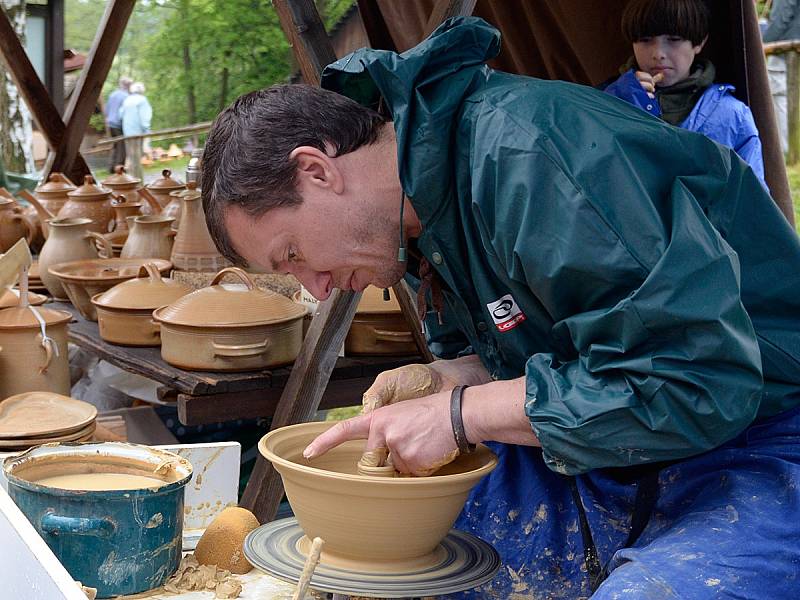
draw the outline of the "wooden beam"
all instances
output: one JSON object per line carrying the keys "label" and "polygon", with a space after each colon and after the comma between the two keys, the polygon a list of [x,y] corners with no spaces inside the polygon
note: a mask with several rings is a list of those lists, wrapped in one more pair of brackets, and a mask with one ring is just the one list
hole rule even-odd
{"label": "wooden beam", "polygon": [[65,111],[66,130],[54,153],[49,156],[43,171],[44,179],[53,171],[65,172],[74,181],[80,181],[79,174],[73,171],[72,167],[96,104],[125,30],[127,23],[135,4],[135,0],[112,0],[107,6],[85,65]]}
{"label": "wooden beam", "polygon": [[417,311],[415,304],[408,287],[402,280],[391,287],[401,308],[401,312],[411,332],[418,350],[423,359],[423,363],[428,363],[433,362],[434,358],[428,346]]}
{"label": "wooden beam", "polygon": [[477,0],[440,0],[435,4],[425,27],[423,39],[429,35],[443,22],[449,18],[459,16],[471,16],[474,10]]}
{"label": "wooden beam", "polygon": [[273,4],[278,14],[281,25],[292,48],[305,82],[311,85],[319,85],[323,68],[337,59],[335,53],[313,0],[273,0]]}
{"label": "wooden beam", "polygon": [[[319,312],[314,318],[276,408],[271,427],[273,429],[287,425],[311,420],[316,413],[337,359],[339,349],[343,343],[352,320],[361,294],[335,289],[332,295],[322,303]],[[259,455],[240,503],[253,512],[262,523],[273,520],[284,491],[281,480],[271,464]]]}
{"label": "wooden beam", "polygon": [[358,0],[357,3],[362,22],[371,48],[393,51],[398,51],[376,0]]}
{"label": "wooden beam", "polygon": [[[58,147],[64,135],[66,128],[43,83],[39,78],[5,12],[0,5],[0,53],[16,86],[26,103],[50,148]],[[75,168],[81,172],[81,176],[78,180],[82,180],[82,175],[91,173],[82,157],[77,156],[75,162]]]}

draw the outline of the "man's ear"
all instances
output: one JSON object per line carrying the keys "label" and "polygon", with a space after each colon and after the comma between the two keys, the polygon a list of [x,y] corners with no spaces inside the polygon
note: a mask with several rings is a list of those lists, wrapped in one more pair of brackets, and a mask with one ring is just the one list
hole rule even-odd
{"label": "man's ear", "polygon": [[693,47],[695,55],[697,55],[701,52],[705,45],[708,39],[708,35],[706,35],[701,42]]}
{"label": "man's ear", "polygon": [[297,164],[297,173],[298,181],[319,187],[329,188],[336,193],[340,193],[343,188],[342,174],[337,166],[334,158],[312,146],[300,146],[292,151],[289,158],[295,160]]}

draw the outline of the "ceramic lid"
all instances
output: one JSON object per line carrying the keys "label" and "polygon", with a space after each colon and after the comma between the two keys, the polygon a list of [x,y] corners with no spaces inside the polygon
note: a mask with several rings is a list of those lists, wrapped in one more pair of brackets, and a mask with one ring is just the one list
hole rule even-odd
{"label": "ceramic lid", "polygon": [[[0,309],[4,308],[15,307],[19,305],[20,297],[20,291],[15,288],[13,289],[8,289],[1,293],[0,294]],[[28,300],[29,304],[36,306],[43,304],[48,300],[47,296],[28,291]]]}
{"label": "ceramic lid", "polygon": [[112,191],[96,185],[94,178],[90,175],[86,175],[84,178],[84,184],[67,194],[70,198],[85,199],[104,199],[110,197]]}
{"label": "ceramic lid", "polygon": [[35,316],[34,311],[37,311],[47,326],[56,325],[69,322],[72,318],[71,314],[65,311],[49,309],[41,307],[21,307],[20,306],[0,310],[0,329],[6,329],[33,328],[38,329],[41,327],[40,322]]}
{"label": "ceramic lid", "polygon": [[[305,309],[282,295],[257,289],[245,271],[235,267],[221,269],[213,279],[210,286],[193,292],[154,312],[155,319],[171,324],[202,327],[225,326],[247,326],[275,324],[302,318],[305,313]],[[245,285],[218,284],[224,276],[229,273],[236,275]]]}
{"label": "ceramic lid", "polygon": [[160,191],[169,191],[177,189],[181,189],[185,187],[185,184],[171,177],[172,172],[168,169],[164,169],[162,172],[162,177],[147,185],[148,188]]}
{"label": "ceramic lid", "polygon": [[114,174],[103,180],[102,185],[113,187],[135,186],[137,184],[141,183],[141,179],[132,176],[127,173],[124,166],[120,165],[117,165],[114,170]]}
{"label": "ceramic lid", "polygon": [[390,296],[389,301],[385,301],[383,295],[384,289],[370,285],[364,291],[357,307],[356,312],[361,314],[372,313],[394,313],[402,311],[392,289],[388,289]]}
{"label": "ceramic lid", "polygon": [[97,410],[92,404],[49,391],[33,391],[13,395],[0,402],[0,439],[11,439],[61,434],[78,431],[92,423],[97,415]]}
{"label": "ceramic lid", "polygon": [[171,194],[185,200],[191,201],[196,200],[201,198],[201,192],[197,188],[197,182],[191,181],[186,183],[186,189],[177,193]]}
{"label": "ceramic lid", "polygon": [[85,282],[108,281],[114,279],[130,279],[136,277],[139,272],[140,267],[146,263],[153,263],[161,273],[169,271],[172,267],[172,263],[166,259],[143,258],[99,258],[74,261],[54,265],[49,268],[50,273],[64,280],[74,282]]}
{"label": "ceramic lid", "polygon": [[99,306],[111,308],[136,310],[140,309],[151,310],[174,302],[192,291],[192,287],[170,279],[162,278],[155,264],[147,263],[141,267],[137,278],[123,282],[100,294],[96,295],[92,298],[92,303]]}
{"label": "ceramic lid", "polygon": [[62,173],[54,172],[49,177],[47,182],[37,187],[34,191],[38,193],[64,194],[76,189],[76,188]]}

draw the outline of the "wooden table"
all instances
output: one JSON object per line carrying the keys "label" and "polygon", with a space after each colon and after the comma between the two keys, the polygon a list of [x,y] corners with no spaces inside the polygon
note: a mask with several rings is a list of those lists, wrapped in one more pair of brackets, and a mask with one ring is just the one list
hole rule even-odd
{"label": "wooden table", "polygon": [[[272,416],[291,371],[291,366],[267,370],[234,373],[190,371],[171,366],[163,361],[158,347],[127,347],[110,344],[100,339],[98,324],[82,317],[72,304],[56,302],[46,305],[51,308],[70,312],[74,319],[69,325],[69,341],[126,371],[138,374],[160,383],[163,387],[160,394],[176,396],[179,421],[184,425],[198,425],[240,419]],[[419,356],[403,357],[339,357],[320,404],[321,409],[357,405],[361,404],[361,396],[380,372],[406,364],[421,361]]]}

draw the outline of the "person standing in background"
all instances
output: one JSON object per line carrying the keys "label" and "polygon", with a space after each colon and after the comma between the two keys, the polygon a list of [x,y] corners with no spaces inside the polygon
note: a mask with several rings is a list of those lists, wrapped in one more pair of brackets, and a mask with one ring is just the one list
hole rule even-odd
{"label": "person standing in background", "polygon": [[[767,43],[788,40],[800,40],[800,0],[775,0],[770,12],[769,23],[762,35],[763,42]],[[767,64],[771,93],[783,151],[788,152],[788,138],[786,70],[786,59],[784,54],[772,54],[767,57]]]}
{"label": "person standing in background", "polygon": [[[124,76],[119,79],[119,87],[112,92],[109,96],[105,109],[106,124],[111,138],[123,135],[120,113],[120,109],[123,102],[129,94],[129,89],[132,82],[130,78]],[[111,154],[109,167],[109,171],[113,174],[115,166],[125,163],[126,155],[124,141],[119,141],[114,143]]]}
{"label": "person standing in background", "polygon": [[[138,136],[149,132],[152,118],[152,107],[144,95],[145,87],[142,82],[133,82],[130,87],[130,95],[125,98],[120,109],[120,116],[122,124],[122,133],[126,136]],[[143,176],[141,163],[143,144],[143,137],[125,140],[127,156],[129,163],[128,171],[142,180]]]}

